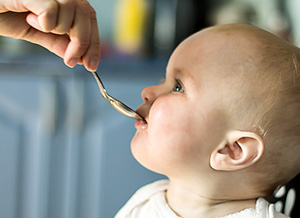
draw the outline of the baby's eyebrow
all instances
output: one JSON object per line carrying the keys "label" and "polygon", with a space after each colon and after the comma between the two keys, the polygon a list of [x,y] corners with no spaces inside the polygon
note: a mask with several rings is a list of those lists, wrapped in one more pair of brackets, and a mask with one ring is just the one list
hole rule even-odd
{"label": "baby's eyebrow", "polygon": [[166,74],[170,74],[167,76],[175,77],[179,77],[177,76],[181,77],[184,77],[189,75],[188,71],[187,71],[183,68],[178,67],[174,67],[174,68],[166,72],[169,72]]}
{"label": "baby's eyebrow", "polygon": [[181,76],[179,77],[187,76],[188,72],[184,69],[180,68],[175,68],[174,71],[174,76]]}

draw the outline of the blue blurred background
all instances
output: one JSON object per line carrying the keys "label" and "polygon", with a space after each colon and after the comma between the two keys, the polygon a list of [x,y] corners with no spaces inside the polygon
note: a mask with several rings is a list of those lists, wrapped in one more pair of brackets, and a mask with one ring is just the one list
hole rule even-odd
{"label": "blue blurred background", "polygon": [[[100,96],[97,85],[91,74],[80,67],[70,69],[63,64],[62,60],[38,46],[22,41],[1,37],[0,42],[0,218],[112,218],[118,210],[139,187],[150,182],[164,177],[146,170],[135,161],[130,152],[130,141],[135,131],[133,120],[120,114],[110,107]],[[300,20],[300,2],[296,0],[163,0],[90,0],[91,5],[96,9],[99,23],[99,29],[102,41],[102,59],[98,71],[109,93],[125,102],[133,108],[137,108],[142,101],[140,93],[144,87],[158,83],[164,76],[168,58],[178,43],[191,34],[207,26],[224,23],[239,22],[251,23],[270,31],[298,45],[300,44],[300,26],[296,25]]]}

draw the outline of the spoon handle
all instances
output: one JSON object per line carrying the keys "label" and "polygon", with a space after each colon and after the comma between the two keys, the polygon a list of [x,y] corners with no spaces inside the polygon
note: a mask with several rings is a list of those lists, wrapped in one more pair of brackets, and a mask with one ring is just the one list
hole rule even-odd
{"label": "spoon handle", "polygon": [[99,89],[102,96],[102,97],[106,99],[107,97],[105,88],[99,76],[96,71],[93,71],[92,73],[98,84]]}

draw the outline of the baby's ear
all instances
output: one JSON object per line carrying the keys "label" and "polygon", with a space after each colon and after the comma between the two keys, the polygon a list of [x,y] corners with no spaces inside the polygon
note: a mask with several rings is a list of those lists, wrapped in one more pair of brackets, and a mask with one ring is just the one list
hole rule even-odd
{"label": "baby's ear", "polygon": [[264,149],[264,144],[260,136],[252,132],[235,131],[231,131],[226,135],[226,139],[223,144],[219,145],[213,152],[210,158],[210,164],[213,169],[223,171],[232,171],[242,169],[247,167],[253,164],[259,160],[263,153]]}

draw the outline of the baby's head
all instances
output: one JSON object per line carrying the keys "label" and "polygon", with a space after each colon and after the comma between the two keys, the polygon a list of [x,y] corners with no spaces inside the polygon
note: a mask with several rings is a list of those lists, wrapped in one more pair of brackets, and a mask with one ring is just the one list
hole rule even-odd
{"label": "baby's head", "polygon": [[[206,29],[193,35],[180,44],[171,57],[168,64],[165,81],[160,85],[148,87],[142,93],[143,103],[137,111],[146,118],[147,122],[136,121],[137,132],[132,141],[131,145],[133,154],[140,163],[151,170],[166,175],[172,180],[183,183],[207,196],[213,193],[222,197],[233,198],[266,196],[271,193],[277,186],[285,183],[300,172],[299,158],[300,154],[300,49],[277,37],[267,32],[252,26],[241,24],[229,24]],[[233,193],[233,187],[237,192]]]}

